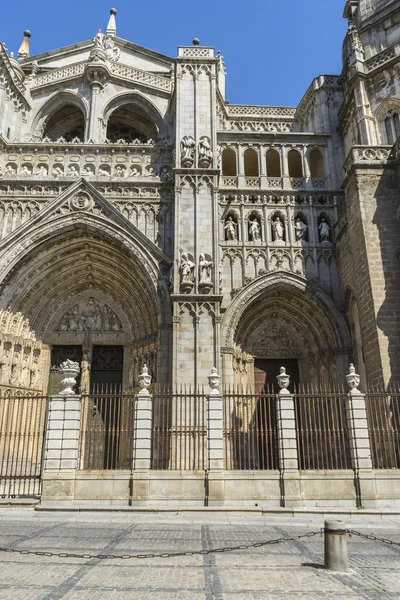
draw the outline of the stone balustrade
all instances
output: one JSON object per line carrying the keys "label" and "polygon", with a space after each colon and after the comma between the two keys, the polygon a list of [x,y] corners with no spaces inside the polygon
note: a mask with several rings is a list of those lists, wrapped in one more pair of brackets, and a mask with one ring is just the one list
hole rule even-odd
{"label": "stone balustrade", "polygon": [[353,167],[381,167],[386,165],[391,159],[392,146],[365,146],[357,145],[352,147],[351,151],[347,157],[343,167],[346,174],[347,175]]}

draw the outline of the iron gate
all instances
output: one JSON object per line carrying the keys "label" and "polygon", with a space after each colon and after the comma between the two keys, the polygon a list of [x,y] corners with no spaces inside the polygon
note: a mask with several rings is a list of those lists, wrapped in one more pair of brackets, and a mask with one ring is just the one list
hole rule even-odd
{"label": "iron gate", "polygon": [[26,497],[39,496],[41,492],[41,476],[47,408],[47,396],[42,396],[34,392],[21,391],[8,389],[4,391],[0,389],[0,496],[4,498],[11,497]]}

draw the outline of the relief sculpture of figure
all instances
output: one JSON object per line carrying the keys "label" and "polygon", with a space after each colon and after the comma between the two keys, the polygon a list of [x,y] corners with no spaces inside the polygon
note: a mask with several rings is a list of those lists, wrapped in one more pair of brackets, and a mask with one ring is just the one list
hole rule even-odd
{"label": "relief sculpture of figure", "polygon": [[283,241],[284,232],[284,228],[282,224],[281,219],[277,216],[276,216],[272,224],[273,238],[274,241]]}
{"label": "relief sculpture of figure", "polygon": [[0,383],[6,386],[9,382],[11,363],[11,344],[5,342],[4,346],[3,355],[0,359]]}
{"label": "relief sculpture of figure", "polygon": [[308,227],[307,226],[300,218],[297,218],[295,224],[295,232],[296,240],[299,241],[304,240],[305,238]]}
{"label": "relief sculpture of figure", "polygon": [[236,228],[236,224],[234,221],[232,216],[230,214],[227,219],[225,223],[224,229],[225,231],[225,238],[227,241],[231,240],[235,240],[237,239]]}
{"label": "relief sculpture of figure", "polygon": [[324,218],[322,218],[318,228],[319,229],[320,239],[321,242],[326,242],[330,241],[330,228],[328,224]]}
{"label": "relief sculpture of figure", "polygon": [[257,219],[255,218],[250,222],[249,231],[249,237],[250,241],[260,241],[261,239],[261,230],[260,225]]}
{"label": "relief sculpture of figure", "polygon": [[15,386],[20,385],[21,377],[21,369],[22,367],[20,363],[21,361],[21,346],[14,346],[14,354],[12,362],[11,372],[10,379],[10,384]]}

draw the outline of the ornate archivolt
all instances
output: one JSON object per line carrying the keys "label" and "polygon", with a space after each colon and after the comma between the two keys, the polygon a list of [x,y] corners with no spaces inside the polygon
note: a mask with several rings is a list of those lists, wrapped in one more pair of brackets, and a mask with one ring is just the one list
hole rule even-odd
{"label": "ornate archivolt", "polygon": [[37,341],[29,326],[29,322],[21,312],[14,313],[10,310],[2,310],[0,314],[0,395],[6,394],[8,389],[19,388],[41,391],[43,387],[43,346],[41,342]]}
{"label": "ornate archivolt", "polygon": [[[348,354],[351,348],[349,332],[344,318],[332,301],[320,288],[298,276],[281,272],[277,272],[260,278],[239,292],[222,318],[221,327],[221,346],[227,348],[238,348],[248,356],[273,359],[298,358],[300,368],[300,376],[303,381],[311,381],[311,371],[318,373],[323,366],[329,373],[336,364],[338,357]],[[237,371],[237,361],[234,354],[234,367]]]}

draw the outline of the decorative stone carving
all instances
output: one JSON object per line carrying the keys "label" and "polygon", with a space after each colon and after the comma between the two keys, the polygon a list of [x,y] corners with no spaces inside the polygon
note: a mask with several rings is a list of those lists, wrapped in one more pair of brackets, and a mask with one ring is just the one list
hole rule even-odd
{"label": "decorative stone carving", "polygon": [[195,273],[195,263],[191,261],[187,253],[183,252],[181,256],[181,260],[179,269],[180,271],[180,275],[181,291],[184,293],[190,293],[194,287]]}
{"label": "decorative stone carving", "polygon": [[141,389],[140,390],[140,394],[143,395],[149,395],[148,387],[151,385],[151,377],[148,372],[148,368],[146,364],[143,367],[142,373],[139,375],[138,380],[139,385]]}
{"label": "decorative stone carving", "polygon": [[213,157],[213,154],[211,149],[210,138],[206,136],[202,136],[199,142],[198,161],[199,167],[204,168],[209,168],[211,165]]}
{"label": "decorative stone carving", "polygon": [[301,218],[297,217],[299,218],[296,218],[295,227],[295,231],[296,241],[304,241],[307,233],[308,226],[303,222]]}
{"label": "decorative stone carving", "polygon": [[281,220],[279,216],[276,216],[273,221],[272,224],[272,228],[273,240],[279,242],[284,240],[284,227]]}
{"label": "decorative stone carving", "polygon": [[286,372],[285,366],[280,368],[280,373],[277,377],[278,384],[280,388],[279,396],[280,395],[289,395],[290,393],[288,389],[290,382],[290,377]]}
{"label": "decorative stone carving", "polygon": [[73,388],[76,384],[76,379],[79,373],[80,369],[79,364],[68,359],[60,365],[60,371],[63,377],[61,384],[60,395],[67,396],[76,394]]}
{"label": "decorative stone carving", "polygon": [[212,396],[218,396],[220,395],[220,391],[219,389],[221,377],[218,375],[217,370],[215,367],[213,367],[208,378],[210,389],[209,395]]}
{"label": "decorative stone carving", "polygon": [[237,239],[237,232],[236,228],[237,228],[236,224],[231,215],[230,214],[225,222],[224,228],[225,234],[225,239],[228,241]]}
{"label": "decorative stone carving", "polygon": [[58,331],[73,332],[85,331],[87,329],[99,332],[118,332],[122,330],[122,324],[117,316],[110,307],[92,297],[90,297],[85,300],[77,304],[71,309],[67,311],[61,320],[57,329]]}
{"label": "decorative stone carving", "polygon": [[360,383],[360,376],[355,372],[355,368],[353,364],[350,364],[349,373],[346,377],[347,382],[350,388],[350,394],[355,395],[362,393],[358,390],[358,387]]}
{"label": "decorative stone carving", "polygon": [[206,259],[205,254],[201,253],[199,257],[199,281],[198,288],[201,293],[209,293],[213,286],[211,279],[211,270],[213,266],[213,262]]}
{"label": "decorative stone carving", "polygon": [[255,217],[250,221],[249,222],[249,240],[252,241],[261,241],[261,227],[259,222],[257,218]]}
{"label": "decorative stone carving", "polygon": [[329,242],[330,240],[330,228],[325,218],[322,218],[318,226],[319,232],[320,241],[323,242]]}
{"label": "decorative stone carving", "polygon": [[90,58],[91,61],[98,60],[102,60],[107,59],[113,62],[117,62],[120,56],[120,50],[115,46],[115,42],[112,36],[106,36],[100,28],[93,40],[94,44],[93,50],[91,51]]}
{"label": "decorative stone carving", "polygon": [[181,143],[181,166],[185,168],[189,168],[193,166],[194,162],[195,149],[196,145],[194,138],[191,136],[183,136]]}

